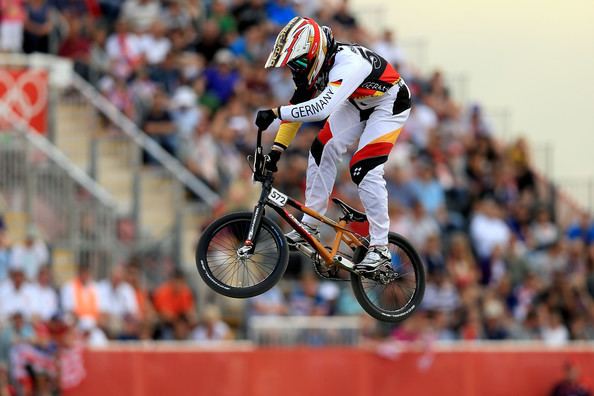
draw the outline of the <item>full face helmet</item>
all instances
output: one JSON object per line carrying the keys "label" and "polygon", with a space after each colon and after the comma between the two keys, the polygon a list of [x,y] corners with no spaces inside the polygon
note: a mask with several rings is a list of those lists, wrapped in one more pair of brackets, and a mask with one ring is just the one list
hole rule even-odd
{"label": "full face helmet", "polygon": [[325,26],[319,26],[312,18],[298,17],[294,17],[280,32],[277,37],[272,51],[269,56],[265,65],[265,68],[288,66],[293,72],[304,77],[309,87],[313,86],[323,69],[327,67],[335,46],[331,29]]}

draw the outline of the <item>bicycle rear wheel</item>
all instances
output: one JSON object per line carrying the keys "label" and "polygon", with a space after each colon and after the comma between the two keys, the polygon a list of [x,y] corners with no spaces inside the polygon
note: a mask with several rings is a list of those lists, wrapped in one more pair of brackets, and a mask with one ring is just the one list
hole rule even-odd
{"label": "bicycle rear wheel", "polygon": [[247,238],[252,216],[252,212],[241,212],[227,215],[217,220],[208,226],[201,237],[196,250],[196,263],[199,274],[203,280],[211,289],[225,296],[236,298],[248,298],[264,293],[275,285],[282,277],[287,267],[288,261],[288,248],[286,240],[279,227],[268,218],[263,217],[257,238],[255,251],[248,259],[242,259],[238,256],[237,251]]}
{"label": "bicycle rear wheel", "polygon": [[379,320],[389,322],[399,322],[409,317],[421,303],[424,294],[425,284],[425,273],[423,264],[419,255],[410,243],[403,236],[393,233],[389,233],[389,247],[392,257],[390,268],[386,268],[385,274],[396,278],[385,284],[376,279],[368,278],[351,273],[351,283],[355,297],[366,312],[373,317]]}

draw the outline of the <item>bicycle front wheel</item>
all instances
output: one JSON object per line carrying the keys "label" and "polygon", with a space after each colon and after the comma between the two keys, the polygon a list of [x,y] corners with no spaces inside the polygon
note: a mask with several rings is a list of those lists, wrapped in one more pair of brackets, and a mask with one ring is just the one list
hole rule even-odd
{"label": "bicycle front wheel", "polygon": [[261,225],[256,241],[256,249],[249,258],[240,258],[237,252],[247,238],[252,216],[252,212],[241,212],[227,215],[215,221],[206,228],[199,241],[196,252],[196,263],[199,274],[203,280],[211,289],[225,296],[236,298],[247,298],[261,294],[272,288],[282,277],[287,267],[288,261],[288,248],[286,240],[279,227],[266,217],[262,217]]}
{"label": "bicycle front wheel", "polygon": [[425,288],[425,273],[423,264],[419,255],[410,243],[403,236],[393,233],[389,233],[389,248],[392,258],[389,269],[385,273],[394,277],[390,282],[383,282],[351,273],[351,283],[355,297],[366,312],[376,319],[387,322],[399,322],[409,317],[421,303]]}

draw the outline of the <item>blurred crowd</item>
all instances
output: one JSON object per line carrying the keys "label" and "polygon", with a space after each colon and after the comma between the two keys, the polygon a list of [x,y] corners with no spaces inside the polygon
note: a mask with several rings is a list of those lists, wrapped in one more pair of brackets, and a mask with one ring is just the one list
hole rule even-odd
{"label": "blurred crowd", "polygon": [[[322,2],[315,0],[83,0],[6,0],[2,2],[0,51],[52,52],[73,60],[76,70],[166,150],[181,160],[196,176],[227,198],[213,215],[251,206],[257,191],[251,183],[244,157],[253,150],[255,110],[286,104],[294,92],[290,71],[262,69],[276,33],[295,15],[314,15],[319,23],[331,26],[338,40],[368,45],[397,67],[414,95],[412,113],[385,168],[390,204],[391,231],[407,236],[424,258],[428,275],[425,299],[419,312],[400,326],[386,326],[366,319],[366,334],[371,338],[462,340],[540,340],[557,346],[572,340],[594,339],[594,223],[588,213],[566,225],[556,221],[554,202],[534,172],[526,142],[522,139],[504,144],[495,138],[493,129],[479,104],[464,105],[455,101],[440,70],[424,76],[408,60],[390,29],[375,35],[363,28],[345,0]],[[311,273],[309,264],[292,257],[291,280],[248,302],[236,319],[228,319],[224,307],[198,301],[182,272],[173,271],[168,279],[148,290],[142,274],[142,263],[136,261],[113,268],[108,278],[98,281],[86,262],[79,263],[78,274],[58,290],[51,281],[47,248],[34,234],[23,243],[11,247],[0,233],[0,362],[9,360],[9,346],[24,340],[40,340],[49,324],[73,331],[74,338],[100,345],[111,339],[215,340],[243,337],[246,321],[253,315],[363,315],[346,282],[323,282]],[[279,189],[298,199],[302,199],[309,146],[321,124],[305,124],[283,157],[276,180]],[[340,171],[334,194],[361,208],[358,198],[345,166]],[[273,124],[264,138],[269,144],[279,124]],[[155,160],[146,154],[145,164],[156,165]]]}

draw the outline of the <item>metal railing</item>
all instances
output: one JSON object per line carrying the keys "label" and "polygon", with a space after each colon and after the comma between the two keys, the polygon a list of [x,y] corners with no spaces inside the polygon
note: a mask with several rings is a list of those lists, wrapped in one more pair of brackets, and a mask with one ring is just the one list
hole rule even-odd
{"label": "metal railing", "polygon": [[216,204],[220,199],[219,195],[211,189],[204,183],[195,176],[174,157],[166,151],[157,143],[143,132],[137,125],[120,111],[91,85],[75,73],[72,77],[72,86],[81,94],[99,111],[113,123],[119,127],[126,136],[156,159],[171,175],[208,204],[212,206]]}
{"label": "metal railing", "polygon": [[359,318],[350,316],[338,317],[319,317],[297,316],[280,317],[270,316],[252,316],[248,324],[248,339],[258,345],[266,345],[270,346],[277,345],[287,346],[294,345],[357,345],[361,337],[361,322]]}
{"label": "metal railing", "polygon": [[4,104],[0,102],[0,116],[13,126],[12,130],[1,132],[0,147],[0,192],[9,212],[23,213],[27,226],[34,225],[42,231],[42,236],[53,250],[60,249],[71,254],[73,265],[85,260],[94,266],[100,274],[104,274],[112,263],[125,253],[117,238],[117,229],[119,214],[115,199],[84,172],[75,166],[54,146],[44,137],[32,131]]}

